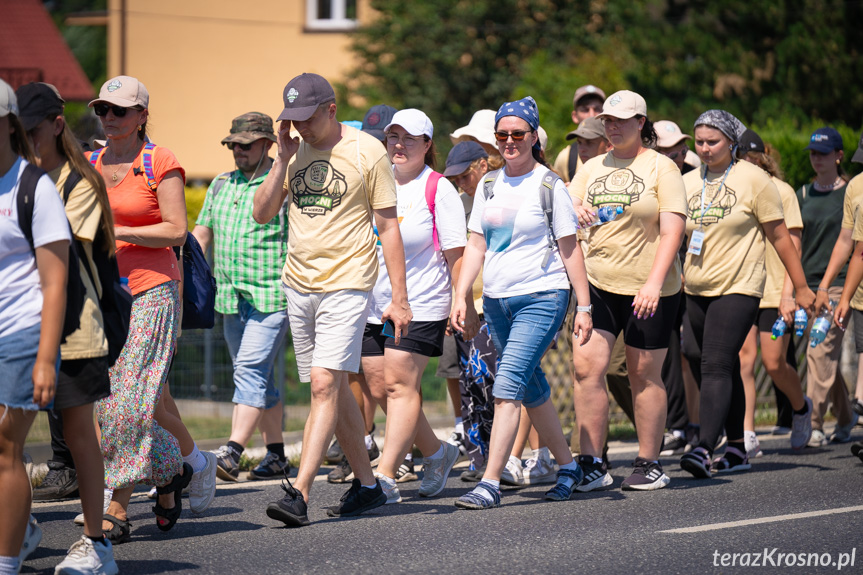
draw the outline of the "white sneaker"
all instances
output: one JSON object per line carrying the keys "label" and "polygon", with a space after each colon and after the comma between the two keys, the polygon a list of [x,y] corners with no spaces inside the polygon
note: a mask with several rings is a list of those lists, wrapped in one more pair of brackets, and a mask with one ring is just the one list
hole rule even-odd
{"label": "white sneaker", "polygon": [[377,479],[387,499],[385,504],[394,504],[402,502],[402,499],[396,483],[394,479],[388,478],[377,472],[373,473]]}
{"label": "white sneaker", "polygon": [[103,543],[94,543],[88,536],[83,536],[72,545],[66,557],[55,569],[55,575],[64,574],[116,575],[119,571],[113,556],[112,545],[106,538]]}
{"label": "white sneaker", "polygon": [[759,441],[754,431],[744,431],[744,442],[746,454],[750,459],[763,456]]}
{"label": "white sneaker", "polygon": [[205,468],[199,472],[193,473],[189,486],[189,505],[192,512],[198,514],[204,512],[212,503],[214,499],[216,488],[217,460],[215,453],[203,451],[201,453],[207,461]]}
{"label": "white sneaker", "polygon": [[500,480],[502,484],[513,486],[522,486],[525,484],[523,475],[521,459],[511,455],[505,467],[502,471]]}
{"label": "white sneaker", "polygon": [[[104,488],[103,503],[103,514],[107,513],[109,505],[111,501],[113,493],[113,489]],[[74,524],[81,526],[85,526],[84,514],[80,513],[73,520]]]}
{"label": "white sneaker", "polygon": [[827,441],[825,435],[822,430],[813,429],[811,435],[810,439],[806,446],[810,447],[820,447],[826,445]]}
{"label": "white sneaker", "polygon": [[523,479],[524,485],[533,485],[556,482],[557,465],[552,462],[548,448],[545,447],[535,451],[533,456],[526,461],[523,470]]}
{"label": "white sneaker", "polygon": [[19,561],[19,569],[30,555],[38,546],[42,538],[42,531],[34,517],[30,515],[27,526],[23,543],[18,557]]}
{"label": "white sneaker", "polygon": [[798,450],[804,448],[809,442],[813,432],[811,419],[812,407],[812,402],[810,398],[805,396],[804,398],[806,403],[807,409],[806,413],[801,415],[796,414],[792,414],[792,427],[790,441],[792,449]]}

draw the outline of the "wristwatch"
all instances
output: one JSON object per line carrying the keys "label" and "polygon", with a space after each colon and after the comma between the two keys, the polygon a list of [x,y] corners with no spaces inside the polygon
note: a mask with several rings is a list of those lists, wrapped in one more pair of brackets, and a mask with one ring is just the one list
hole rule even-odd
{"label": "wristwatch", "polygon": [[576,306],[576,312],[579,313],[584,313],[591,314],[592,316],[593,305],[591,304],[592,305],[582,306]]}

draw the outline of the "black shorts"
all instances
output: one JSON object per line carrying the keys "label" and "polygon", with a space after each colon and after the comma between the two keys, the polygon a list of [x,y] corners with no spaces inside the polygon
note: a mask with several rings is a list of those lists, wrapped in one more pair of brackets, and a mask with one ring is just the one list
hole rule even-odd
{"label": "black shorts", "polygon": [[387,337],[382,334],[383,325],[367,323],[364,331],[361,356],[383,356],[385,348],[396,349],[428,357],[438,357],[442,355],[444,338],[448,319],[434,321],[411,321],[408,326],[408,336],[402,336],[397,346],[393,337]]}
{"label": "black shorts", "polygon": [[855,309],[851,308],[851,315],[853,319],[854,327],[853,331],[855,343],[855,349],[858,354],[863,353],[863,312]]}
{"label": "black shorts", "polygon": [[656,311],[652,317],[639,320],[633,314],[633,296],[616,294],[600,289],[590,284],[591,303],[593,307],[593,328],[609,332],[616,337],[623,330],[625,345],[638,349],[648,350],[668,348],[672,330],[676,321],[681,297],[680,293],[664,297],[660,297]]}
{"label": "black shorts", "polygon": [[60,365],[53,408],[59,410],[85,405],[107,397],[111,394],[110,380],[108,372],[109,367],[107,355],[102,357],[74,360],[63,360]]}
{"label": "black shorts", "polygon": [[461,370],[459,362],[457,347],[454,335],[444,337],[442,351],[435,376],[446,379],[458,379],[461,375]]}
{"label": "black shorts", "polygon": [[[754,325],[757,327],[760,333],[765,332],[772,333],[772,329],[773,325],[779,317],[778,308],[760,308],[756,314]],[[786,333],[787,333],[793,330],[793,325],[790,330],[786,329]]]}

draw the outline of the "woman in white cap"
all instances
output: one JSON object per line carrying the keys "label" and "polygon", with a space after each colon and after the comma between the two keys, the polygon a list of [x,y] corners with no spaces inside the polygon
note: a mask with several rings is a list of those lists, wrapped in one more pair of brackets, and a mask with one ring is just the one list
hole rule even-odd
{"label": "woman in white cap", "polygon": [[[586,259],[596,335],[589,344],[573,349],[575,387],[574,398],[582,453],[578,458],[586,476],[576,490],[586,492],[613,484],[602,454],[608,420],[609,404],[604,379],[617,335],[623,331],[628,376],[631,386],[639,447],[632,474],[621,484],[623,489],[656,490],[670,483],[658,461],[667,411],[667,394],[660,375],[679,305],[681,281],[678,251],[683,236],[686,199],[679,169],[670,159],[652,149],[657,139],[643,97],[626,89],[611,95],[603,104],[602,114],[606,136],[615,149],[587,162],[575,175],[570,187],[580,225],[585,227]],[[588,227],[597,220],[596,210],[609,207],[619,209],[617,218],[599,227]]]}
{"label": "woman in white cap", "polygon": [[[422,411],[420,388],[422,375],[430,357],[441,356],[451,304],[452,280],[457,277],[466,240],[463,206],[453,185],[434,170],[436,163],[432,123],[421,110],[405,109],[397,112],[385,128],[387,152],[393,165],[398,201],[397,210],[405,253],[407,289],[413,315],[406,334],[397,343],[380,319],[392,298],[392,289],[382,250],[378,250],[380,270],[371,298],[362,347],[363,371],[372,394],[387,414],[385,445],[376,473],[389,503],[398,503],[402,500],[396,482],[397,471],[414,442],[423,454],[424,475],[418,494],[427,497],[435,496],[443,490],[448,476],[459,455],[458,446],[438,440]],[[467,317],[467,327],[473,334],[479,326],[475,311]]]}
{"label": "woman in white cap", "polygon": [[469,225],[471,233],[456,290],[456,298],[450,324],[468,338],[473,334],[463,327],[470,310],[467,299],[481,268],[483,272],[483,312],[500,359],[494,383],[495,412],[486,470],[476,488],[456,500],[456,506],[467,509],[485,509],[499,506],[501,474],[511,453],[519,425],[521,406],[525,405],[540,436],[546,443],[559,464],[556,485],[545,494],[549,500],[569,500],[575,485],[582,479],[582,472],[570,451],[562,432],[556,410],[550,399],[550,386],[540,366],[541,358],[562,324],[569,303],[570,281],[575,290],[578,304],[573,337],[583,342],[590,340],[592,325],[587,304],[589,294],[582,253],[576,238],[575,216],[564,183],[542,161],[538,134],[539,116],[534,99],[528,96],[518,101],[505,103],[495,116],[495,137],[506,164],[502,170],[487,174],[477,189]]}
{"label": "woman in white cap", "polygon": [[[157,486],[157,503],[153,509],[159,530],[170,531],[181,514],[181,492],[197,474],[190,490],[190,506],[201,511],[211,503],[215,487],[215,455],[200,453],[174,409],[169,409],[165,393],[169,367],[175,350],[179,324],[179,265],[172,248],[185,243],[187,226],[184,192],[184,171],[171,151],[148,142],[147,129],[149,95],[144,85],[133,77],[119,76],[104,82],[98,98],[89,103],[101,122],[107,141],[106,147],[89,155],[90,162],[101,174],[106,185],[114,219],[117,260],[121,277],[126,277],[134,298],[127,341],[111,371],[111,397],[97,403],[97,415],[102,434],[106,487],[115,489],[102,525],[107,538],[118,544],[129,540],[131,524],[126,516],[130,498],[137,483]],[[184,457],[180,448],[185,442],[188,455]]]}
{"label": "woman in white cap", "polygon": [[[724,110],[709,110],[695,121],[695,148],[705,166],[684,176],[688,200],[687,234],[688,250],[684,268],[688,328],[683,331],[688,339],[684,349],[700,389],[700,438],[698,446],[681,457],[680,466],[697,478],[710,478],[711,474],[744,471],[750,468],[744,442],[745,397],[738,354],[754,321],[766,279],[764,262],[765,238],[774,246],[794,285],[796,303],[811,313],[815,295],[807,286],[799,258],[785,223],[780,194],[767,173],[748,162],[735,161],[735,149],[745,128],[738,119]],[[724,455],[712,460],[713,453],[724,428],[729,440]]]}
{"label": "woman in white cap", "polygon": [[468,125],[462,127],[454,131],[449,137],[454,145],[465,141],[473,141],[479,143],[488,155],[488,164],[490,170],[500,169],[503,165],[503,160],[500,156],[494,136],[494,126],[495,110],[483,109],[474,113]]}
{"label": "woman in white cap", "polygon": [[[34,165],[35,159],[18,116],[19,112],[15,93],[7,83],[0,79],[0,215],[0,312],[0,418],[0,503],[4,516],[4,527],[0,532],[0,574],[14,574],[20,572],[21,564],[38,545],[41,539],[41,530],[30,514],[31,498],[30,483],[22,461],[24,442],[38,410],[50,406],[54,398],[66,298],[66,281],[70,234],[62,203],[50,178]],[[33,204],[30,221],[22,221],[19,206],[23,208],[25,196]]]}

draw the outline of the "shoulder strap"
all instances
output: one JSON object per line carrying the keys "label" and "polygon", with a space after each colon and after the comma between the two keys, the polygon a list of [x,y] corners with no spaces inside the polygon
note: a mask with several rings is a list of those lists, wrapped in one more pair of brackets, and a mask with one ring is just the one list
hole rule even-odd
{"label": "shoulder strap", "polygon": [[577,141],[574,141],[570,147],[568,162],[568,167],[567,165],[569,179],[571,182],[576,171],[578,159],[578,146]]}
{"label": "shoulder strap", "polygon": [[27,240],[31,250],[35,253],[32,223],[34,213],[35,193],[38,181],[44,173],[41,169],[32,164],[28,164],[25,168],[20,178],[16,200],[17,204],[17,211],[19,227]]}
{"label": "shoulder strap", "polygon": [[213,188],[211,194],[214,200],[217,197],[220,191],[223,187],[227,180],[229,180],[233,172],[225,172],[220,174],[214,179]]}
{"label": "shoulder strap", "polygon": [[432,229],[433,242],[435,251],[440,251],[440,246],[439,237],[436,224],[435,201],[439,181],[443,175],[435,171],[431,171],[426,181],[425,194],[425,198],[432,220],[433,231]]}
{"label": "shoulder strap", "polygon": [[96,169],[98,164],[99,160],[104,153],[107,148],[103,147],[98,150],[89,153],[88,158],[91,164]]}
{"label": "shoulder strap", "polygon": [[153,165],[153,158],[157,149],[157,146],[151,142],[147,142],[144,147],[141,155],[142,161],[141,163],[144,175],[146,179],[148,187],[155,193],[159,184],[156,180]]}
{"label": "shoulder strap", "polygon": [[541,265],[542,269],[546,267],[549,261],[556,242],[553,226],[553,191],[556,181],[560,179],[553,171],[549,170],[543,178],[539,190],[540,203],[547,226],[548,232],[547,236],[548,242]]}
{"label": "shoulder strap", "polygon": [[488,201],[492,199],[494,194],[493,191],[494,184],[501,170],[499,169],[488,172],[483,178],[483,191],[485,200]]}
{"label": "shoulder strap", "polygon": [[75,187],[83,178],[82,174],[75,170],[70,168],[70,172],[66,180],[63,188],[62,197],[65,206],[67,202],[71,192]]}

